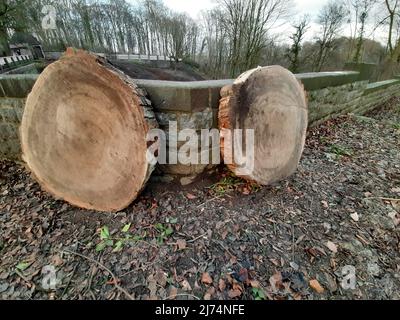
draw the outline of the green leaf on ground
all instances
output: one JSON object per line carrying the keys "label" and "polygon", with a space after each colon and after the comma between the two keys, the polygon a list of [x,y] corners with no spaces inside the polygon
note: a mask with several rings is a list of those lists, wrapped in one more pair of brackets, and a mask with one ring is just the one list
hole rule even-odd
{"label": "green leaf on ground", "polygon": [[105,226],[101,229],[100,236],[101,240],[106,240],[110,238],[110,234],[109,229],[107,226]]}
{"label": "green leaf on ground", "polygon": [[130,223],[126,225],[125,225],[122,230],[123,234],[124,233],[130,232],[129,231],[131,227],[131,223]]}
{"label": "green leaf on ground", "polygon": [[32,263],[25,262],[21,262],[16,266],[16,270],[17,269],[20,271],[24,271],[29,268],[29,267]]}

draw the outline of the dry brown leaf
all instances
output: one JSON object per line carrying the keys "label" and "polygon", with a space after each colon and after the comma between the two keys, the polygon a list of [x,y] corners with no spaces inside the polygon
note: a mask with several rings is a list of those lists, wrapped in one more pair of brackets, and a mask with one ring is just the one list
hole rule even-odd
{"label": "dry brown leaf", "polygon": [[236,298],[241,297],[242,293],[242,291],[238,290],[230,290],[228,293],[229,298],[232,299]]}
{"label": "dry brown leaf", "polygon": [[219,280],[219,286],[218,284],[219,289],[221,292],[225,291],[226,287],[226,284],[224,280],[222,279]]}
{"label": "dry brown leaf", "polygon": [[213,281],[210,275],[208,274],[210,273],[205,272],[207,273],[203,273],[201,281],[204,284],[210,285],[214,282]]}
{"label": "dry brown leaf", "polygon": [[176,287],[172,286],[169,292],[169,295],[170,299],[176,299],[178,293],[178,289]]}
{"label": "dry brown leaf", "polygon": [[243,292],[243,289],[241,285],[237,283],[234,283],[232,287],[234,291],[238,290],[242,292]]}
{"label": "dry brown leaf", "polygon": [[162,286],[160,287],[165,287],[167,283],[168,277],[168,275],[164,272],[160,270],[161,271],[156,272],[155,276],[154,274],[154,279],[158,285]]}
{"label": "dry brown leaf", "polygon": [[191,286],[187,280],[185,280],[181,282],[182,290],[184,290],[184,291],[188,292],[192,291],[192,287]]}
{"label": "dry brown leaf", "polygon": [[178,250],[182,250],[186,249],[187,245],[186,240],[182,239],[178,239],[176,243],[176,244],[178,248]]}
{"label": "dry brown leaf", "polygon": [[269,278],[269,280],[270,284],[273,291],[274,292],[278,291],[278,289],[282,287],[282,274],[279,272]]}
{"label": "dry brown leaf", "polygon": [[185,196],[188,198],[186,199],[193,200],[198,198],[194,195],[190,193],[189,193]]}
{"label": "dry brown leaf", "polygon": [[52,265],[55,265],[53,266],[58,267],[62,265],[63,264],[63,260],[62,259],[59,255],[56,255],[52,257],[51,261]]}
{"label": "dry brown leaf", "polygon": [[336,244],[332,243],[334,242],[328,241],[326,244],[327,248],[333,252],[333,253],[337,253],[338,251]]}
{"label": "dry brown leaf", "polygon": [[319,294],[325,293],[324,292],[325,290],[324,289],[317,280],[311,280],[309,283],[310,287],[316,292]]}
{"label": "dry brown leaf", "polygon": [[280,261],[276,260],[278,259],[271,259],[273,258],[269,259],[271,263],[272,263],[276,266],[281,266]]}

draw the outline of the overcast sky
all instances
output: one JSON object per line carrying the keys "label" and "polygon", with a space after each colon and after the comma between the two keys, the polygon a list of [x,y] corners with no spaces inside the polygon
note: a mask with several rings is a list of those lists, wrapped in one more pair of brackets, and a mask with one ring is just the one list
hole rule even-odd
{"label": "overcast sky", "polygon": [[[215,4],[215,0],[164,0],[164,3],[171,8],[177,11],[189,13],[195,19],[201,10],[212,8]],[[311,15],[316,15],[320,9],[328,0],[292,0],[295,2],[296,6],[295,10],[300,13],[307,13]]]}
{"label": "overcast sky", "polygon": [[[315,23],[318,13],[321,9],[329,0],[293,0],[295,5],[293,9],[294,13],[299,16],[306,14],[310,15],[312,20],[311,27],[306,35],[306,40],[310,40],[314,38],[315,34],[320,27]],[[166,5],[175,11],[181,12],[185,12],[195,19],[199,17],[199,13],[203,10],[209,9],[216,5],[215,0],[163,0]],[[285,42],[289,40],[289,36],[293,31],[291,24],[293,22],[287,22],[286,24],[279,26],[279,29],[274,30],[275,33],[281,35],[281,40]],[[384,43],[386,42],[383,32],[376,32],[375,39]],[[350,25],[343,28],[343,35],[350,36]],[[372,30],[374,22],[373,21],[369,27],[368,25],[366,35],[370,37],[370,31]]]}

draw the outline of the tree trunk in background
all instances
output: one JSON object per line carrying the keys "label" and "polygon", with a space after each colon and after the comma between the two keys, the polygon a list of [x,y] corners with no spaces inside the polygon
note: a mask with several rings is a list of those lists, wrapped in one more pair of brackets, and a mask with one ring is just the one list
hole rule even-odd
{"label": "tree trunk in background", "polygon": [[109,64],[103,59],[85,52],[68,49],[66,56],[51,65],[41,74],[28,97],[21,126],[21,140],[24,159],[41,186],[52,194],[82,208],[104,211],[118,211],[127,207],[137,196],[144,187],[154,168],[147,160],[147,134],[150,129],[158,127],[149,101],[144,96],[143,90],[139,89],[129,77]]}
{"label": "tree trunk in background", "polygon": [[7,56],[11,55],[11,51],[10,49],[8,39],[9,41],[7,30],[3,29],[5,28],[0,28],[0,56]]}
{"label": "tree trunk in background", "polygon": [[[223,137],[221,141],[221,153],[224,157],[224,161],[235,174],[251,181],[266,185],[282,180],[294,173],[299,163],[304,147],[308,122],[308,113],[305,93],[302,86],[291,72],[279,66],[273,66],[250,70],[239,77],[232,86],[228,86],[222,89],[219,116],[219,126],[222,132],[231,132],[236,129],[247,130],[254,130],[254,159],[248,153],[251,148],[249,136],[246,137],[243,143],[229,145]],[[243,166],[239,158],[232,158],[233,154],[238,155],[242,154],[247,161],[247,166]],[[254,167],[250,164],[254,160]]]}

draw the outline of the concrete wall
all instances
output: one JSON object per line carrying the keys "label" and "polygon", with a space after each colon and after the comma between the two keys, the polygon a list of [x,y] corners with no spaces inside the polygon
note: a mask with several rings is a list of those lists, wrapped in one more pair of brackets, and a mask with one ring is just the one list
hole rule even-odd
{"label": "concrete wall", "polygon": [[[326,120],[343,114],[352,113],[363,114],[375,108],[395,96],[400,96],[400,78],[386,81],[369,84],[359,72],[347,71],[343,72],[313,73],[295,75],[303,84],[308,94],[309,106],[309,125],[314,126]],[[162,129],[168,131],[168,121],[176,121],[179,129],[189,128],[197,130],[217,128],[217,118],[221,87],[234,83],[233,80],[227,80],[187,82],[158,81],[148,80],[137,80],[138,86],[146,89],[151,100],[159,123]],[[18,159],[20,155],[20,149],[18,135],[18,130],[25,100],[39,75],[2,75],[0,79],[0,158]],[[189,166],[181,165],[160,166],[165,173],[192,176],[202,172],[208,166],[204,165]]]}

